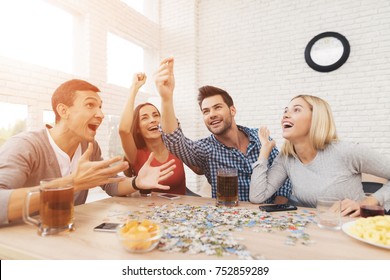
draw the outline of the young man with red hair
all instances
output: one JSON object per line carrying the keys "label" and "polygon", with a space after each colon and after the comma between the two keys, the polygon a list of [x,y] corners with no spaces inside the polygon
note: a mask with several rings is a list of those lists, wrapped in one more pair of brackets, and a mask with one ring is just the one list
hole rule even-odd
{"label": "young man with red hair", "polygon": [[[54,127],[47,125],[42,130],[24,132],[10,138],[0,149],[0,225],[9,223],[22,217],[23,206],[25,197],[28,192],[39,187],[40,180],[47,178],[54,178],[67,177],[73,180],[75,195],[74,201],[76,205],[85,203],[89,188],[100,186],[111,196],[121,196],[129,194],[139,189],[150,189],[154,188],[169,189],[169,187],[161,185],[158,182],[172,175],[175,167],[172,161],[158,167],[151,167],[150,163],[153,158],[152,154],[136,177],[128,178],[115,176],[128,168],[128,162],[122,162],[122,157],[118,156],[107,160],[103,160],[99,145],[95,140],[96,132],[103,120],[102,101],[99,95],[100,90],[93,85],[83,80],[74,79],[64,83],[57,88],[52,97],[52,105],[56,118]],[[39,196],[31,202],[30,210],[34,212],[38,210]],[[111,166],[114,162],[119,164]]]}

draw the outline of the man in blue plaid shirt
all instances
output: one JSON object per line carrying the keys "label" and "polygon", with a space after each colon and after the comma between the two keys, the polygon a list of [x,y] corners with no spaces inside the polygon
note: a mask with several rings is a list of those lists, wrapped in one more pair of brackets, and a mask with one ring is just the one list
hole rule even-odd
{"label": "man in blue plaid shirt", "polygon": [[[188,166],[195,166],[201,169],[212,187],[212,197],[216,198],[217,174],[217,169],[221,167],[227,167],[236,168],[238,172],[239,201],[249,201],[249,188],[252,171],[252,164],[256,162],[260,152],[261,144],[258,135],[258,129],[247,128],[236,124],[234,117],[236,113],[232,98],[226,91],[212,86],[205,86],[199,89],[198,102],[203,115],[204,123],[212,134],[206,138],[195,141],[193,141],[185,137],[178,122],[174,112],[173,99],[173,93],[175,81],[173,71],[174,58],[167,58],[162,61],[159,69],[156,75],[156,86],[162,98],[162,119],[161,124],[163,132],[163,140],[168,149],[179,158]],[[290,181],[286,180],[279,190],[268,200],[264,203],[286,203],[290,196],[292,187]],[[274,148],[271,153],[268,161],[270,166],[278,153],[278,149]]]}

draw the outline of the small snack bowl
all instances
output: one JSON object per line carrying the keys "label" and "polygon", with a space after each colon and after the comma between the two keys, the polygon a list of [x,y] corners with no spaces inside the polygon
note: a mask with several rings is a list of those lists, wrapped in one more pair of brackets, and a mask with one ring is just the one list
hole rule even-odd
{"label": "small snack bowl", "polygon": [[143,253],[148,252],[154,249],[159,243],[159,241],[163,233],[162,227],[158,224],[152,221],[146,219],[141,221],[135,220],[128,221],[126,224],[117,227],[117,235],[119,240],[126,250],[133,253]]}

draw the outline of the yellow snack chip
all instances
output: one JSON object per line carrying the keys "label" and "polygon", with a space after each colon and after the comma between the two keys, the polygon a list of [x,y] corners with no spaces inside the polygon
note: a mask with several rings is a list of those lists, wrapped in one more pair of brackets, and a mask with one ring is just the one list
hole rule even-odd
{"label": "yellow snack chip", "polygon": [[374,216],[376,217],[361,218],[356,221],[349,229],[349,233],[355,236],[371,242],[383,245],[390,245],[390,216]]}
{"label": "yellow snack chip", "polygon": [[121,229],[118,233],[123,237],[122,243],[126,248],[132,251],[146,251],[154,245],[160,241],[152,238],[159,234],[159,226],[151,221],[146,219],[141,221],[135,220],[128,221]]}

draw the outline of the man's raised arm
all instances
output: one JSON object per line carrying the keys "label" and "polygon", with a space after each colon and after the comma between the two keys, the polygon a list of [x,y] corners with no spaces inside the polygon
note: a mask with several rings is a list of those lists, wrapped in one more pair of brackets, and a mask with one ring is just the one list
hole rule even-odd
{"label": "man's raised arm", "polygon": [[175,85],[174,70],[174,58],[170,57],[165,59],[161,62],[158,70],[155,75],[155,81],[156,87],[161,97],[162,116],[161,121],[162,130],[166,133],[172,133],[178,128],[178,124],[177,119],[175,115],[173,101],[173,93]]}

